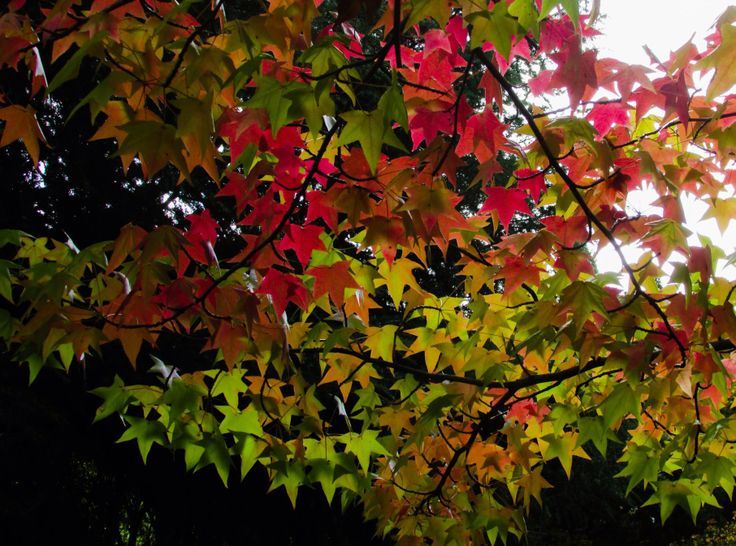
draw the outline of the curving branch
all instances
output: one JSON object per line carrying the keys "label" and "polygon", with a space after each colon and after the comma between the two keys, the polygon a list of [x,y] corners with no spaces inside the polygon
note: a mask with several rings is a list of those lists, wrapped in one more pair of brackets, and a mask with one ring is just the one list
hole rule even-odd
{"label": "curving branch", "polygon": [[490,61],[483,52],[479,50],[479,57],[484,65],[498,82],[510,98],[521,115],[525,118],[554,171],[559,175],[588,219],[608,241],[620,259],[634,289],[634,293],[644,298],[661,319],[671,338],[677,346],[680,353],[682,366],[686,366],[687,356],[687,349],[677,335],[665,312],[654,298],[644,290],[631,266],[625,258],[621,245],[611,232],[592,210],[581,193],[577,185],[556,158],[537,123],[529,110],[523,103],[514,89],[494,65]]}

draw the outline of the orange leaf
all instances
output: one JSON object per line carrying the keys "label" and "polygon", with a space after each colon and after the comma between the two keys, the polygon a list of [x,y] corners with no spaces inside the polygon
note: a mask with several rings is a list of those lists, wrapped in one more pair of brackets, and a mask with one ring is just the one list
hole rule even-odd
{"label": "orange leaf", "polygon": [[0,141],[0,148],[1,148],[17,140],[22,140],[35,165],[39,164],[39,141],[46,143],[46,141],[35,115],[35,111],[31,106],[24,107],[17,105],[12,105],[4,108],[0,109],[0,117],[5,123]]}

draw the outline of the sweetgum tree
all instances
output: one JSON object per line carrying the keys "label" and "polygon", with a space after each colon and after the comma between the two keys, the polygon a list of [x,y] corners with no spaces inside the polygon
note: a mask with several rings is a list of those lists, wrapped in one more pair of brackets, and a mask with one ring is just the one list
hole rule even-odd
{"label": "sweetgum tree", "polygon": [[[128,425],[119,440],[136,442],[145,461],[154,443],[181,453],[189,470],[213,465],[226,484],[263,466],[273,489],[283,487],[294,504],[302,485],[319,485],[330,504],[359,502],[381,532],[399,543],[479,544],[523,536],[531,507],[550,485],[542,471],[557,464],[569,477],[575,459],[606,452],[609,440],[624,441],[620,474],[630,490],[640,487],[666,520],[678,505],[693,516],[734,488],[736,424],[731,417],[734,337],[733,285],[719,273],[727,257],[706,239],[689,237],[680,200],[684,192],[699,197],[724,231],[735,206],[732,160],[736,113],[732,49],[736,36],[736,8],[725,11],[703,51],[690,44],[648,68],[602,58],[589,45],[595,16],[580,13],[576,1],[521,0],[489,2],[419,0],[323,3],[313,0],[245,4],[116,0],[38,2],[10,1],[0,17],[0,63],[23,83],[3,88],[1,145],[33,163],[41,183],[58,142],[41,130],[36,112],[55,112],[55,97],[91,71],[95,82],[67,116],[91,116],[92,141],[105,141],[138,188],[151,179],[174,212],[123,226],[117,239],[83,247],[7,229],[0,233],[5,260],[0,262],[0,337],[33,379],[45,367],[75,370],[108,365],[113,350],[131,363],[111,384],[91,385],[101,400],[97,419],[120,415]],[[658,192],[657,210],[639,215],[627,203],[629,192],[644,186]],[[597,272],[594,256],[607,247],[623,262],[620,274]],[[535,105],[562,91],[567,107],[546,111]],[[636,264],[625,259],[626,246],[644,252]],[[547,67],[532,79],[523,76],[531,65]],[[190,207],[185,223],[176,223],[176,212]],[[707,76],[704,90],[692,82]]]}

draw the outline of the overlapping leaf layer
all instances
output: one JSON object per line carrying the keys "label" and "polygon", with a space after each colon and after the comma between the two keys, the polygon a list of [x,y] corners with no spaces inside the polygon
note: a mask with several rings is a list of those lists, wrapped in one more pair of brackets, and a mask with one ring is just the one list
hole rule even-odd
{"label": "overlapping leaf layer", "polygon": [[[232,226],[220,226],[209,211],[191,213],[186,226],[123,227],[117,240],[83,248],[7,230],[0,233],[6,259],[0,262],[0,336],[33,377],[44,367],[105,366],[94,358],[105,344],[124,352],[133,367],[158,373],[137,385],[119,379],[94,391],[102,398],[98,419],[121,413],[129,425],[120,440],[137,442],[144,460],[154,444],[183,451],[188,469],[214,465],[225,483],[262,464],[276,489],[283,486],[294,503],[304,484],[319,484],[330,502],[362,501],[366,515],[400,544],[481,544],[523,535],[526,515],[548,485],[543,468],[552,460],[570,474],[575,459],[618,439],[625,442],[621,473],[631,488],[643,486],[665,520],[678,505],[694,516],[722,490],[732,495],[736,470],[736,423],[732,416],[735,324],[732,283],[719,274],[729,257],[703,237],[698,240],[684,227],[683,194],[697,196],[724,231],[733,217],[736,100],[732,94],[736,8],[720,17],[704,51],[689,44],[650,67],[627,65],[591,49],[595,15],[580,14],[576,1],[393,0],[382,2],[264,1],[244,16],[230,18],[228,3],[113,0],[38,2],[12,0],[0,17],[0,64],[28,74],[27,102],[1,96],[2,147],[20,139],[39,170],[48,151],[32,105],[76,77],[83,63],[93,63],[101,78],[74,115],[91,115],[99,126],[94,139],[116,139],[119,158],[148,177],[174,167],[185,185],[197,174],[237,218]],[[183,338],[204,356],[177,362],[160,361],[160,348]],[[629,194],[647,186],[659,195],[654,207],[639,213]],[[608,248],[622,261],[620,273],[600,273],[595,257]],[[219,242],[224,230],[238,235],[239,248],[224,255]],[[555,95],[565,108],[544,110],[545,98]],[[641,248],[641,258],[628,262],[625,247]],[[48,63],[54,63],[55,78],[45,81]],[[529,80],[529,66],[544,68]]]}

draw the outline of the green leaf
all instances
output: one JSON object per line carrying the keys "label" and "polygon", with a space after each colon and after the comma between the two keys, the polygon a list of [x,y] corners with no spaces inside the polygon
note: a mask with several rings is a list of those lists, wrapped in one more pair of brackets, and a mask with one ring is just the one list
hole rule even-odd
{"label": "green leaf", "polygon": [[287,95],[292,102],[288,117],[296,119],[300,117],[304,118],[312,135],[317,136],[322,128],[323,120],[324,105],[318,104],[315,94],[315,90],[311,87],[306,85],[292,84],[293,89]]}
{"label": "green leaf", "polygon": [[544,460],[547,461],[557,458],[569,479],[571,475],[571,470],[573,457],[576,446],[576,440],[574,436],[570,435],[559,436],[549,435],[541,439],[548,444],[542,450]]}
{"label": "green leaf", "polygon": [[10,312],[4,309],[0,309],[0,339],[8,340],[12,336],[15,331],[16,323],[12,316]]}
{"label": "green leaf", "polygon": [[382,96],[378,103],[378,111],[383,111],[385,122],[396,121],[404,130],[408,131],[408,118],[406,106],[400,87],[397,83],[394,72],[392,84]]}
{"label": "green leaf", "polygon": [[590,282],[576,281],[562,291],[560,304],[563,306],[571,306],[576,329],[579,334],[582,329],[586,321],[590,318],[592,313],[596,312],[605,317],[609,314],[602,302],[607,295],[606,291],[602,287]]}
{"label": "green leaf", "polygon": [[269,117],[273,136],[275,137],[279,129],[295,118],[290,116],[290,109],[293,101],[288,97],[289,84],[283,85],[278,80],[268,77],[256,77],[256,92],[252,98],[247,102],[247,106],[253,108],[261,108],[265,109]]}
{"label": "green leaf", "polygon": [[566,117],[555,120],[547,125],[544,129],[550,129],[554,128],[561,129],[563,135],[565,147],[569,149],[581,142],[585,143],[592,149],[596,149],[596,131],[592,124],[585,119]]}
{"label": "green leaf", "polygon": [[40,355],[36,354],[32,354],[23,362],[28,366],[29,372],[29,385],[33,383],[37,377],[43,367],[44,361]]}
{"label": "green leaf", "polygon": [[378,440],[379,431],[369,429],[363,431],[359,434],[355,433],[347,433],[340,436],[338,440],[344,444],[346,452],[354,454],[364,472],[368,472],[370,463],[371,456],[375,454],[379,455],[390,456],[388,451]]}
{"label": "green leaf", "polygon": [[170,385],[169,389],[165,391],[162,401],[170,406],[170,420],[176,420],[186,411],[195,416],[201,410],[203,397],[206,395],[206,391],[202,386],[195,384],[188,384],[183,381],[173,381]]}
{"label": "green leaf", "polygon": [[395,334],[398,328],[396,325],[387,325],[380,327],[370,327],[367,331],[367,337],[364,342],[365,346],[370,349],[370,354],[372,358],[379,358],[389,362],[393,362],[393,355]]}
{"label": "green leaf", "polygon": [[626,465],[624,469],[615,476],[618,477],[629,477],[626,493],[628,495],[642,480],[645,484],[656,482],[659,471],[659,457],[655,456],[651,449],[644,446],[634,445],[629,445],[621,460],[626,461]]}
{"label": "green leaf", "polygon": [[579,28],[579,7],[578,0],[543,0],[541,10],[539,16],[540,21],[549,15],[553,8],[561,4],[576,28]]}
{"label": "green leaf", "polygon": [[735,8],[729,7],[731,15],[725,14],[719,19],[719,28],[721,39],[720,45],[702,59],[696,66],[703,70],[715,69],[715,73],[709,84],[705,99],[710,101],[726,92],[736,84],[736,59],[734,59],[733,51],[736,46],[736,29],[729,20],[734,17]]}
{"label": "green leaf", "polygon": [[175,135],[178,139],[192,134],[200,144],[199,152],[203,154],[207,152],[210,135],[214,132],[214,123],[210,97],[204,97],[196,100],[192,98],[180,98],[175,100],[174,105],[180,110],[177,120],[177,126]]}
{"label": "green leaf", "polygon": [[263,450],[262,442],[260,442],[253,436],[249,434],[239,434],[235,449],[241,460],[240,471],[242,481],[255,464],[260,454]]}
{"label": "green leaf", "polygon": [[245,409],[241,411],[229,406],[217,406],[215,407],[226,416],[220,424],[220,430],[223,432],[231,432],[246,433],[262,437],[264,433],[260,421],[260,417],[258,412],[252,404]]}
{"label": "green leaf", "polygon": [[95,423],[115,413],[123,413],[132,397],[125,388],[123,380],[116,374],[112,385],[108,387],[101,387],[91,390],[92,394],[102,398],[103,402],[97,409],[94,420]]}
{"label": "green leaf", "polygon": [[211,389],[211,396],[214,397],[222,394],[230,407],[237,408],[239,404],[239,394],[243,393],[247,391],[247,386],[243,380],[244,370],[233,369],[235,370],[220,372]]}
{"label": "green leaf", "polygon": [[337,488],[335,481],[335,468],[334,464],[327,460],[323,459],[318,459],[314,460],[311,460],[309,465],[311,469],[309,475],[310,481],[320,483],[328,503],[331,504]]}
{"label": "green leaf", "polygon": [[13,303],[12,294],[12,287],[10,270],[15,267],[13,263],[5,260],[0,260],[0,295],[5,299],[12,304]]}
{"label": "green leaf", "polygon": [[561,3],[565,11],[568,15],[576,28],[580,28],[579,17],[580,17],[579,10],[579,0],[561,0]]}
{"label": "green leaf", "polygon": [[197,466],[201,460],[205,450],[201,443],[203,435],[197,424],[193,421],[181,422],[174,428],[171,447],[184,450],[185,468],[189,471],[193,471]]}
{"label": "green leaf", "polygon": [[490,42],[503,57],[509,60],[514,36],[517,34],[518,24],[516,20],[508,14],[506,2],[500,2],[495,5],[492,11],[475,13],[470,15],[468,19],[473,26],[470,42],[471,48],[481,47],[485,42]]}
{"label": "green leaf", "polygon": [[183,154],[184,145],[176,136],[176,128],[170,125],[155,121],[132,121],[120,127],[128,134],[121,144],[116,155],[133,154],[138,154],[142,164],[144,176],[148,178],[155,174],[170,162],[181,172],[186,174],[188,170]]}
{"label": "green leaf", "polygon": [[660,516],[663,523],[668,519],[674,509],[678,505],[690,514],[694,523],[700,510],[704,504],[721,508],[714,496],[708,492],[694,480],[681,479],[677,482],[661,481],[656,484],[656,492],[642,505],[645,506],[656,504],[660,504]]}
{"label": "green leaf", "polygon": [[535,37],[539,38],[539,17],[534,0],[516,0],[508,7],[508,13],[516,18],[521,26],[528,31],[532,32]]}
{"label": "green leaf", "polygon": [[7,245],[17,246],[16,247],[20,246],[22,238],[30,238],[31,236],[24,232],[19,230],[9,229],[0,229],[0,248],[1,248]]}
{"label": "green leaf", "polygon": [[334,37],[340,35],[331,35],[319,41],[314,45],[302,53],[299,60],[303,63],[311,63],[312,75],[318,77],[342,67],[347,61],[346,57],[340,50],[336,48],[333,42]]}
{"label": "green leaf", "polygon": [[380,111],[369,112],[360,110],[353,110],[339,115],[348,123],[343,129],[338,140],[338,145],[343,145],[358,141],[361,146],[372,173],[375,174],[383,140],[387,127],[384,117]]}
{"label": "green leaf", "polygon": [[640,400],[636,392],[627,383],[618,383],[613,391],[599,407],[599,411],[603,418],[606,428],[610,428],[613,423],[625,416],[630,414],[638,416],[640,413]]}
{"label": "green leaf", "polygon": [[296,505],[299,487],[306,482],[306,475],[303,466],[298,463],[294,463],[283,461],[278,461],[270,466],[274,471],[269,489],[269,492],[274,490],[283,485],[291,502],[294,509]]}
{"label": "green leaf", "polygon": [[204,448],[204,452],[195,470],[198,470],[210,464],[213,464],[224,485],[227,487],[230,469],[232,462],[229,450],[222,437],[218,433],[207,437],[200,443]]}
{"label": "green leaf", "polygon": [[130,425],[116,442],[119,443],[136,439],[144,464],[153,444],[166,445],[166,429],[160,421],[153,421],[136,417],[126,416],[125,419]]}
{"label": "green leaf", "polygon": [[701,460],[698,466],[699,472],[704,475],[710,489],[714,489],[721,486],[728,495],[732,499],[735,484],[734,475],[735,466],[734,462],[723,456],[718,456],[709,452],[705,452],[700,455]]}
{"label": "green leaf", "polygon": [[606,456],[609,431],[604,421],[601,417],[581,417],[578,422],[579,435],[578,440],[578,445],[583,445],[589,441],[592,441],[597,450],[605,457]]}

